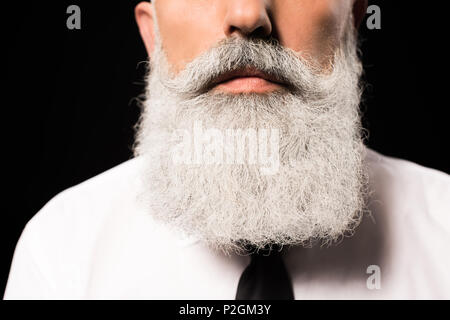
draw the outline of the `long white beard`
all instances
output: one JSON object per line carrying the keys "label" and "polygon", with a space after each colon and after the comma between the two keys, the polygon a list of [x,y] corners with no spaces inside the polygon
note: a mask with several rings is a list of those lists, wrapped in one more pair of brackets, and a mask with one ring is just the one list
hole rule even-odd
{"label": "long white beard", "polygon": [[[359,110],[360,95],[359,80],[362,68],[356,52],[356,42],[353,28],[349,27],[336,54],[331,73],[322,74],[304,59],[277,44],[256,40],[233,39],[225,41],[194,60],[177,76],[172,75],[159,41],[156,47],[147,81],[147,90],[137,134],[135,155],[145,157],[146,167],[145,177],[148,205],[154,216],[181,231],[225,252],[240,251],[244,243],[261,248],[275,243],[281,245],[309,245],[315,240],[331,243],[352,232],[361,219],[364,206],[365,171],[363,166],[364,148],[362,140]],[[233,95],[215,93],[205,89],[210,80],[225,71],[249,65],[278,76],[291,84],[291,89],[267,94],[249,94]],[[250,150],[240,161],[226,156],[234,152],[219,152],[230,132],[237,133],[252,129],[256,135],[257,149]],[[262,140],[270,145],[263,153],[271,154],[271,163],[261,163]],[[193,131],[199,128],[216,134],[209,137],[209,143]],[[174,161],[175,150],[180,151],[180,145],[186,161]],[[256,161],[250,161],[252,150],[257,152]],[[236,146],[238,140],[231,140],[229,146]]]}

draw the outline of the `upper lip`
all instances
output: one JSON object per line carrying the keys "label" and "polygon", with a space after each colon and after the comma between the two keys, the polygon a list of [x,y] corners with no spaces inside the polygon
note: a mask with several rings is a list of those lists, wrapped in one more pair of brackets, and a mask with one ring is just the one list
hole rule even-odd
{"label": "upper lip", "polygon": [[264,72],[252,67],[245,67],[247,68],[238,69],[228,72],[224,73],[215,79],[212,84],[215,85],[229,81],[233,79],[239,78],[250,77],[256,77],[272,82],[280,84],[284,84],[284,82],[274,76]]}

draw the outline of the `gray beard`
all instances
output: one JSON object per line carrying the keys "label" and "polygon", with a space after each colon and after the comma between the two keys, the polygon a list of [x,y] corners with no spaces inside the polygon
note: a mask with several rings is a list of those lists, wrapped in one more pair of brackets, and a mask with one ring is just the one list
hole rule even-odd
{"label": "gray beard", "polygon": [[[230,39],[222,42],[187,65],[176,77],[171,72],[160,42],[157,41],[147,80],[146,96],[142,103],[142,115],[137,128],[135,155],[145,157],[145,200],[152,215],[180,231],[224,252],[241,251],[244,245],[252,245],[259,249],[271,244],[286,245],[310,245],[318,239],[325,244],[331,244],[352,233],[361,220],[364,204],[366,173],[363,166],[364,150],[359,111],[360,94],[359,81],[362,68],[358,56],[354,29],[350,25],[334,57],[332,70],[325,74],[311,63],[276,43],[260,40]],[[223,72],[251,65],[288,82],[290,88],[267,94],[246,94],[234,95],[214,92],[208,89],[209,82]],[[237,161],[236,155],[239,150],[245,152]],[[202,132],[210,132],[206,135],[198,136],[199,125]],[[235,146],[241,142],[241,149]]]}

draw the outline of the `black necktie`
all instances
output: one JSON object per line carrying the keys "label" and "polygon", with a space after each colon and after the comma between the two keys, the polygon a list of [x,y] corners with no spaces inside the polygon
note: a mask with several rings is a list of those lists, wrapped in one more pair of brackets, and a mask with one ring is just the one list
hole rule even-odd
{"label": "black necktie", "polygon": [[242,274],[239,282],[236,296],[236,300],[293,300],[294,296],[291,281],[282,259],[280,251],[277,247],[273,246],[271,250],[265,250],[253,251],[250,256],[251,262]]}

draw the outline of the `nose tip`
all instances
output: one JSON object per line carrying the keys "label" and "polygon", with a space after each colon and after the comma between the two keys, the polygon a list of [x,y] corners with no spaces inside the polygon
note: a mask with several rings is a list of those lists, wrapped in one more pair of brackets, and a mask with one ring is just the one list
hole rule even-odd
{"label": "nose tip", "polygon": [[269,17],[268,10],[264,0],[228,0],[227,14],[224,23],[224,34],[228,37],[238,34],[242,36],[249,36],[268,37],[272,32],[272,24]]}

